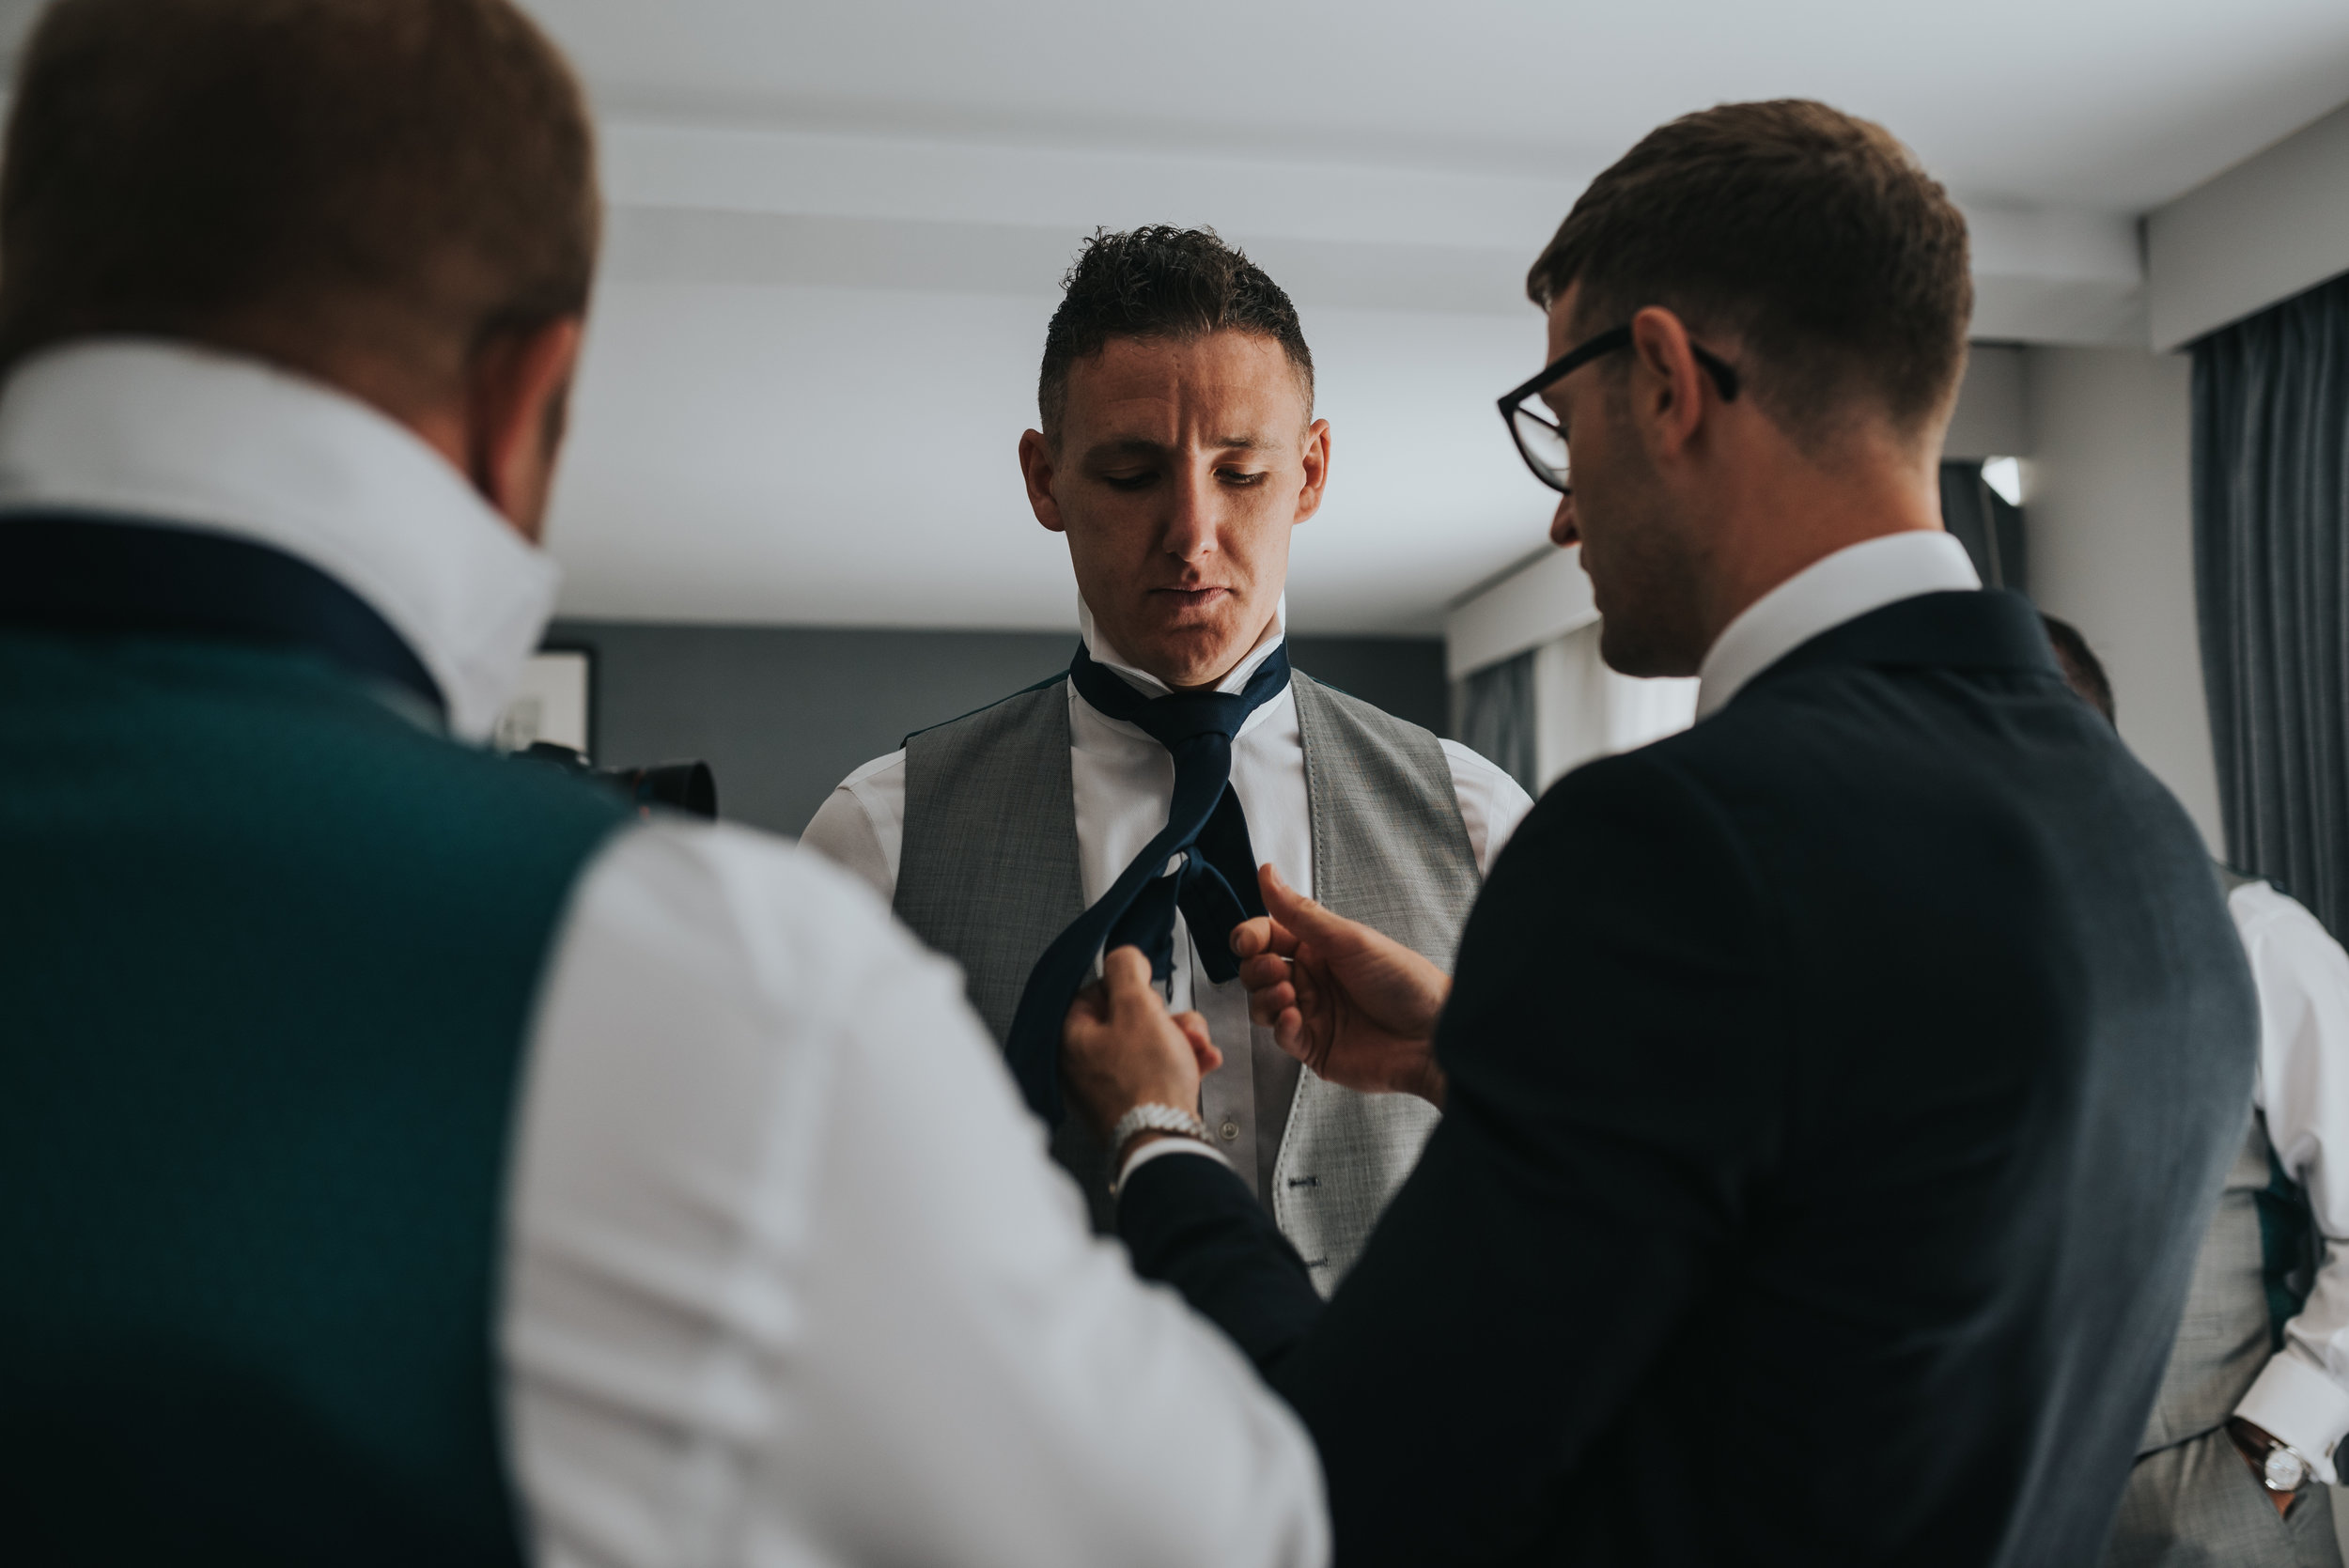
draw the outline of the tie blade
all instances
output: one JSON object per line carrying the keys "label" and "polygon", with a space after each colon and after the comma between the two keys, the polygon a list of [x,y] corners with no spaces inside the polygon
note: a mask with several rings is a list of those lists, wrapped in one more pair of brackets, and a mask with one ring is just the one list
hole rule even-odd
{"label": "tie blade", "polygon": [[[1251,713],[1280,693],[1291,678],[1285,647],[1274,648],[1238,693],[1187,693],[1150,699],[1096,662],[1081,645],[1072,661],[1069,679],[1089,704],[1110,718],[1134,723],[1168,748],[1176,765],[1167,827],[1126,867],[1109,892],[1050,944],[1028,976],[1005,1044],[1006,1061],[1030,1108],[1056,1127],[1065,1113],[1059,1063],[1066,1014],[1105,946],[1136,945],[1150,958],[1154,976],[1162,986],[1172,980],[1174,916],[1180,907],[1194,930],[1209,978],[1222,984],[1237,972],[1229,950],[1229,929],[1238,919],[1264,912],[1243,812],[1229,784],[1233,738]],[[1163,875],[1168,861],[1179,853],[1187,858],[1178,873]]]}
{"label": "tie blade", "polygon": [[1128,945],[1139,947],[1151,963],[1154,981],[1163,987],[1171,982],[1173,969],[1174,915],[1190,859],[1187,856],[1185,871],[1162,877],[1145,885],[1122,915],[1112,925],[1104,943],[1104,951]]}

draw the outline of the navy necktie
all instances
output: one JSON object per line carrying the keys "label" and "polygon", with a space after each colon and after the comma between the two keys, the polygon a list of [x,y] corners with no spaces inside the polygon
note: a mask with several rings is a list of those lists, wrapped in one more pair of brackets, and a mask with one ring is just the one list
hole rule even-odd
{"label": "navy necktie", "polygon": [[[1182,910],[1209,979],[1222,984],[1237,973],[1228,937],[1235,924],[1265,912],[1244,813],[1229,783],[1233,740],[1251,713],[1286,688],[1290,673],[1284,648],[1274,649],[1237,693],[1181,692],[1150,699],[1093,660],[1081,645],[1071,664],[1070,678],[1084,700],[1110,718],[1134,723],[1169,749],[1174,762],[1174,785],[1166,826],[1128,864],[1107,892],[1049,946],[1029,975],[1005,1046],[1009,1065],[1030,1108],[1056,1126],[1063,1113],[1059,1062],[1066,1015],[1105,948],[1138,945],[1152,963],[1154,977],[1163,986],[1172,974],[1174,913]],[[1170,875],[1165,868],[1178,855],[1182,864]]]}

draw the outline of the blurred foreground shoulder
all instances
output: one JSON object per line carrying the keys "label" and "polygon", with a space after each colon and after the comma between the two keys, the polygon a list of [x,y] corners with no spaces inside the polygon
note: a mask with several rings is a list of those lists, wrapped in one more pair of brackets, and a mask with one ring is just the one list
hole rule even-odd
{"label": "blurred foreground shoulder", "polygon": [[[865,885],[810,848],[739,828],[663,823],[623,834],[585,877],[542,1001],[514,1183],[505,1332],[518,1452],[537,1536],[554,1560],[612,1558],[591,1548],[614,1533],[656,1545],[643,1560],[689,1557],[688,1541],[768,1540],[796,1561],[990,1561],[1072,1568],[1112,1560],[1177,1568],[1316,1568],[1328,1553],[1318,1466],[1302,1428],[1217,1332],[1132,1277],[1121,1250],[1088,1235],[1080,1193],[1051,1162],[951,963],[924,950]],[[727,1486],[696,1486],[705,1454],[724,1454]]]}

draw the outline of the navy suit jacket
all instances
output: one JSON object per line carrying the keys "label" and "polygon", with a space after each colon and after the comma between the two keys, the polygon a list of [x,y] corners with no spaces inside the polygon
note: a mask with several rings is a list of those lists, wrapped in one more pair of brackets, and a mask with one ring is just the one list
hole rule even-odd
{"label": "navy suit jacket", "polygon": [[1248,1188],[1215,1161],[1163,1158],[1134,1173],[1118,1217],[1136,1263],[1222,1324],[1305,1419],[1324,1456],[1341,1563],[2080,1564],[2095,1561],[2170,1347],[2208,1209],[2247,1126],[2257,1027],[2251,982],[2201,841],[2178,804],[2062,681],[2029,603],[1992,592],[1922,595],[1857,618],[1797,648],[1693,730],[1576,771],[1547,793],[1498,862],[1470,922],[1435,1048],[1450,1082],[1445,1121],[1327,1308]]}

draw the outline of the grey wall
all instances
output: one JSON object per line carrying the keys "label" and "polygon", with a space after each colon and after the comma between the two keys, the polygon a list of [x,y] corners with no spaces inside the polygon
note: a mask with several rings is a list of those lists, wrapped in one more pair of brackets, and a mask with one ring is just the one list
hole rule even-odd
{"label": "grey wall", "polygon": [[1944,442],[1944,458],[1969,459],[2028,454],[2030,435],[2025,389],[2026,350],[2013,344],[1970,343],[1968,364]]}
{"label": "grey wall", "polygon": [[[724,818],[796,834],[840,780],[862,763],[897,749],[907,732],[955,718],[1064,669],[1076,641],[1072,633],[979,632],[760,628],[566,620],[550,629],[547,644],[595,651],[593,743],[598,762],[608,766],[696,757],[713,765]],[[1444,734],[1446,699],[1441,642],[1436,638],[1296,637],[1291,655],[1299,668],[1407,719]]]}
{"label": "grey wall", "polygon": [[2134,349],[2034,347],[2027,352],[2033,443],[2025,476],[2032,596],[2045,610],[2077,625],[2112,677],[2120,733],[2139,757],[2178,797],[2214,848],[2224,845],[2200,658],[2193,572],[2190,478],[2190,364],[2185,357]]}

